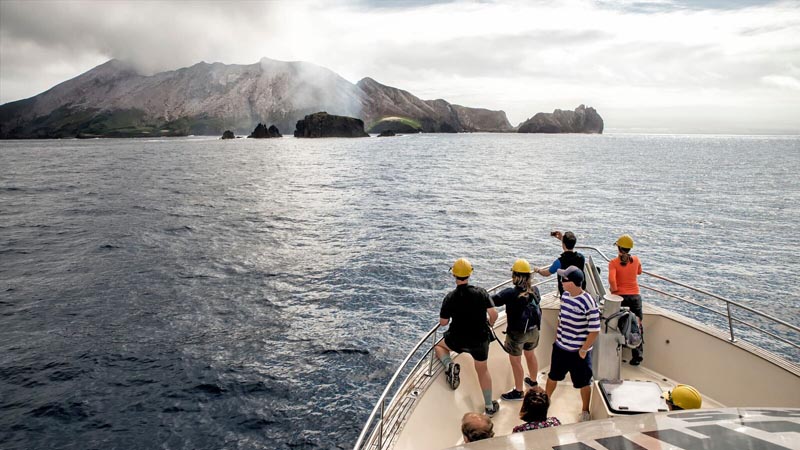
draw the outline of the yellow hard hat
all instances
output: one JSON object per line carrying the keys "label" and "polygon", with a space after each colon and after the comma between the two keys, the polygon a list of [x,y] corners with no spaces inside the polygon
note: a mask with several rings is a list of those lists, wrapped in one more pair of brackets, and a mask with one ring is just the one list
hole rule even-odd
{"label": "yellow hard hat", "polygon": [[633,238],[629,235],[627,234],[623,234],[625,235],[620,236],[615,243],[618,247],[624,248],[631,249],[633,248],[634,244]]}
{"label": "yellow hard hat", "polygon": [[472,274],[473,270],[471,263],[465,258],[458,258],[450,269],[453,275],[460,278],[464,278],[468,277]]}
{"label": "yellow hard hat", "polygon": [[520,258],[516,260],[512,267],[512,272],[521,273],[532,273],[531,267],[528,261]]}
{"label": "yellow hard hat", "polygon": [[674,405],[682,409],[688,410],[689,409],[699,409],[702,404],[702,399],[701,395],[697,389],[688,385],[678,384],[672,391],[668,393],[666,398]]}

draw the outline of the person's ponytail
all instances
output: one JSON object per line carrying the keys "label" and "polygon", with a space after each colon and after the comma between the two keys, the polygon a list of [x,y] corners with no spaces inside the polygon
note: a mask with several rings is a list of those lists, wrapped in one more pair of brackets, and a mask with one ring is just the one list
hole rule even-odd
{"label": "person's ponytail", "polygon": [[512,273],[512,281],[515,286],[521,290],[525,292],[531,292],[532,288],[531,289],[532,283],[531,284],[532,278],[530,274]]}
{"label": "person's ponytail", "polygon": [[632,257],[629,253],[631,249],[627,249],[620,247],[619,246],[620,252],[620,257],[619,255],[621,266],[625,266],[630,262],[632,261]]}

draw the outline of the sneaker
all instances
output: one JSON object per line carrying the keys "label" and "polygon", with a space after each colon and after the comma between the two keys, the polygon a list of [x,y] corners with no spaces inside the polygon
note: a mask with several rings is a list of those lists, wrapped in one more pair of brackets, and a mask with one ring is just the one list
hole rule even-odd
{"label": "sneaker", "polygon": [[587,411],[582,411],[580,417],[579,422],[584,422],[592,420],[591,417],[590,413]]}
{"label": "sneaker", "polygon": [[485,408],[485,414],[489,416],[490,417],[494,416],[498,411],[499,409],[499,404],[496,400],[492,400],[492,408]]}
{"label": "sneaker", "polygon": [[538,382],[534,380],[533,380],[529,377],[525,377],[524,379],[524,383],[530,388],[532,388],[538,386]]}
{"label": "sneaker", "polygon": [[456,363],[451,362],[445,372],[446,378],[448,384],[453,390],[457,389],[460,384],[460,365]]}
{"label": "sneaker", "polygon": [[632,358],[630,361],[630,365],[635,366],[636,366],[640,365],[643,360],[644,359],[640,357],[638,358]]}
{"label": "sneaker", "polygon": [[502,400],[515,401],[522,401],[524,396],[524,393],[513,388],[513,389],[508,392],[501,395]]}

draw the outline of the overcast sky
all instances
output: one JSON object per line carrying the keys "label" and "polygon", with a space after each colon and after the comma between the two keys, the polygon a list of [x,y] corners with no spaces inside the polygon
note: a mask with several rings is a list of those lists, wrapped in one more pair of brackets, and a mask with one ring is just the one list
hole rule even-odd
{"label": "overcast sky", "polygon": [[264,57],[288,61],[303,60],[327,67],[354,83],[367,75],[384,84],[405,89],[424,99],[443,98],[455,104],[504,110],[514,126],[537,112],[574,108],[581,103],[595,107],[605,119],[607,131],[690,132],[765,132],[800,133],[800,0],[775,2],[730,0],[686,1],[501,1],[465,2],[381,1],[282,1],[188,2],[125,1],[51,2],[0,0],[0,103],[31,97],[114,57],[131,62],[145,73],[176,69],[202,61],[249,65]]}

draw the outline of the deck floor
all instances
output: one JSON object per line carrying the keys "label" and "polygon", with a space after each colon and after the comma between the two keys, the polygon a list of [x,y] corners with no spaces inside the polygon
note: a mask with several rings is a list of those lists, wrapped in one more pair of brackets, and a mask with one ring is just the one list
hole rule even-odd
{"label": "deck floor", "polygon": [[[551,400],[551,404],[548,415],[557,417],[564,425],[579,422],[581,402],[579,391],[573,387],[569,376],[563,381],[559,382]],[[522,401],[506,401],[500,400],[500,410],[493,418],[496,436],[511,434],[514,427],[523,423],[518,416]],[[647,381],[657,383],[664,392],[673,388],[678,382],[667,379],[643,366],[631,366],[625,361],[622,365],[622,378],[626,380]],[[547,378],[549,366],[541,369],[538,376],[538,383],[544,388]],[[715,408],[725,406],[706,398],[703,407],[708,408]]]}
{"label": "deck floor", "polygon": [[[454,355],[454,361],[461,364],[461,385],[455,392],[445,384],[442,366],[437,361],[422,363],[394,399],[388,410],[383,424],[386,435],[382,445],[377,445],[374,434],[367,448],[417,449],[419,433],[429,436],[429,448],[446,448],[463,443],[459,425],[462,414],[469,411],[483,412],[483,400],[471,357],[467,354]],[[500,411],[493,417],[495,436],[510,435],[514,427],[523,423],[519,416],[522,401],[504,401],[499,397],[514,386],[508,357],[494,341],[489,352],[489,364],[493,382],[493,398],[500,399]],[[554,294],[548,293],[542,297],[543,312],[542,335],[536,353],[540,365],[536,376],[541,387],[545,386],[549,369],[550,355],[557,320],[558,300]],[[572,387],[572,381],[568,378],[560,382],[551,400],[549,416],[555,416],[565,425],[577,422],[580,416],[581,406],[580,392]],[[630,366],[627,360],[631,353],[624,349],[620,376],[625,380],[648,381],[656,383],[664,391],[672,389],[679,382],[667,378],[648,368],[648,354],[642,366]],[[713,408],[726,406],[704,396],[703,408]],[[497,325],[498,338],[503,339],[505,317],[503,313]],[[645,303],[645,315],[652,312]],[[430,362],[433,373],[427,373]],[[442,427],[443,422],[450,426]],[[593,401],[603,400],[596,397]]]}
{"label": "deck floor", "polygon": [[[548,415],[556,417],[564,424],[576,423],[580,420],[581,404],[580,392],[572,386],[569,374],[564,381],[559,382],[557,387],[553,394]],[[668,391],[677,385],[679,381],[669,379],[647,368],[647,361],[645,357],[644,365],[632,366],[628,363],[629,352],[625,351],[621,366],[621,378],[625,380],[648,381],[657,383],[663,391]],[[514,427],[523,423],[518,416],[522,401],[506,401],[500,400],[500,410],[493,418],[496,436],[510,434]],[[549,368],[548,362],[540,359],[540,366],[537,378],[539,385],[543,388],[545,387]],[[547,293],[542,300],[542,307],[557,309],[559,301],[554,293]],[[704,408],[713,408],[725,406],[709,398],[704,398]],[[644,308],[644,313],[649,314],[653,312],[650,306],[645,303]],[[547,345],[548,340],[542,340],[540,346]],[[499,398],[501,392],[494,395]],[[508,386],[508,391],[513,386]]]}
{"label": "deck floor", "polygon": [[[548,415],[556,417],[565,425],[578,422],[580,417],[581,401],[579,390],[573,388],[569,374],[567,378],[559,383],[551,399],[551,404]],[[648,381],[657,383],[664,392],[673,388],[679,381],[669,379],[647,368],[647,360],[644,361],[644,365],[632,366],[628,363],[627,351],[623,356],[621,367],[621,378],[625,380]],[[522,401],[506,401],[500,400],[501,409],[493,418],[496,436],[510,434],[515,426],[520,425],[519,412]],[[541,365],[546,362],[540,360],[540,366],[537,378],[539,385],[545,389],[549,365]],[[543,296],[542,307],[558,308],[558,299],[552,292]],[[725,406],[705,397],[704,408],[713,408]],[[649,315],[653,309],[645,302],[644,313]],[[548,344],[540,341],[540,346]],[[501,393],[494,394],[498,399]]]}

